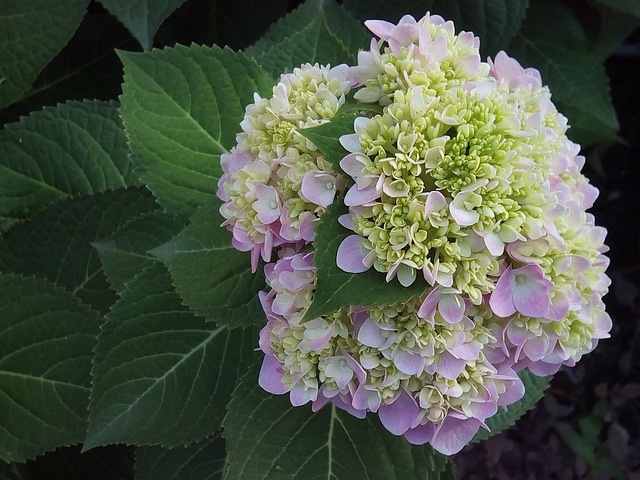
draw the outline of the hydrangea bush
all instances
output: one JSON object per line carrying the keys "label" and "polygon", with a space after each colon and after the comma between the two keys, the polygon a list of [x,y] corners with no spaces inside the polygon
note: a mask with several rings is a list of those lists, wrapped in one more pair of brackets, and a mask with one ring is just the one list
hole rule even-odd
{"label": "hydrangea bush", "polygon": [[599,193],[581,173],[586,161],[582,147],[615,138],[616,121],[602,62],[640,21],[603,0],[593,1],[579,11],[554,0],[434,0],[427,5],[359,0],[308,0],[286,15],[286,2],[229,3],[206,12],[197,0],[138,1],[134,10],[128,0],[6,0],[0,9],[0,302],[0,477],[12,480],[90,477],[95,480],[243,480],[266,479],[405,480],[453,478],[451,456],[467,445],[504,431],[537,403],[557,369],[573,366],[612,330],[602,299],[609,285],[604,231],[588,211]]}
{"label": "hydrangea bush", "polygon": [[[281,77],[270,100],[257,95],[246,111],[236,148],[221,157],[223,171],[217,195],[225,202],[220,209],[237,249],[250,252],[253,271],[262,257],[268,290],[259,294],[268,321],[259,338],[264,357],[259,384],[271,394],[288,394],[294,407],[311,402],[314,412],[329,402],[357,417],[376,412],[385,428],[415,444],[429,443],[444,454],[457,453],[498,410],[522,398],[525,389],[517,373],[524,368],[542,376],[555,373],[562,365],[571,366],[610,334],[611,322],[602,300],[608,286],[605,232],[587,212],[599,193],[580,172],[584,163],[579,146],[567,139],[567,119],[557,111],[537,69],[523,67],[503,51],[482,62],[478,40],[471,32],[456,33],[453,22],[429,14],[418,20],[407,14],[396,24],[374,19],[364,23],[375,36],[368,51],[360,51],[356,65],[323,66],[306,64]],[[341,270],[356,275],[373,268],[389,282],[398,281],[404,288],[420,282],[422,292],[406,301],[370,306],[348,304],[328,315],[304,318],[318,286],[314,261],[314,229],[328,206],[336,200],[349,208],[339,222],[352,233],[340,243],[335,261]],[[338,138],[345,151],[337,172],[305,134],[305,130],[332,120],[352,89],[365,114],[356,118],[351,132]],[[381,114],[367,113],[367,103],[382,106]],[[279,249],[278,261],[272,262],[272,250]]]}

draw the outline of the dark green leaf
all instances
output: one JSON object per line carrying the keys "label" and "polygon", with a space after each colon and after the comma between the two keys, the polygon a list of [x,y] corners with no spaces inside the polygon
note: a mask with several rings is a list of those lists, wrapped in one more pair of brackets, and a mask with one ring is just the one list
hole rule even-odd
{"label": "dark green leaf", "polygon": [[578,21],[568,7],[552,0],[538,0],[532,4],[522,28],[509,47],[509,53],[516,58],[524,66],[532,66],[539,69],[544,83],[548,84],[558,109],[567,116],[572,127],[568,133],[569,137],[585,146],[604,140],[614,138],[617,127],[616,115],[611,103],[608,81],[601,58],[593,54],[592,45]]}
{"label": "dark green leaf", "polygon": [[225,429],[223,435],[227,441],[229,467],[225,477],[229,480],[288,479],[372,480],[415,479],[428,480],[439,479],[446,459],[428,446],[414,446],[401,437],[394,436],[384,429],[374,414],[360,420],[330,404],[315,414],[311,412],[309,406],[292,407],[287,396],[274,396],[263,391],[257,384],[257,372],[255,367],[244,376],[234,393],[224,424]]}
{"label": "dark green leaf", "polygon": [[119,229],[111,237],[92,244],[98,252],[105,273],[112,288],[119,292],[123,290],[127,281],[131,280],[146,267],[158,260],[148,252],[148,251],[168,241],[184,227],[184,222],[160,211],[155,211],[136,218]]}
{"label": "dark green leaf", "polygon": [[623,42],[640,24],[640,18],[606,7],[598,4],[597,8],[599,15],[599,27],[593,43],[593,52],[603,60],[613,54]]}
{"label": "dark green leaf", "polygon": [[170,276],[162,264],[156,263],[145,270],[128,284],[120,299],[112,309],[101,331],[94,361],[89,427],[84,449],[111,443],[174,446],[200,441],[217,431],[237,379],[249,359],[253,358],[254,331],[239,329],[229,330],[204,321],[182,306],[179,297],[172,289]]}
{"label": "dark green leaf", "polygon": [[404,14],[411,14],[417,19],[421,18],[429,11],[433,14],[438,14],[454,22],[457,32],[463,31],[471,31],[480,38],[481,52],[483,56],[494,55],[499,51],[506,48],[512,38],[518,30],[525,16],[530,0],[460,0],[456,1],[446,0],[408,0],[404,2],[391,2],[384,0],[345,0],[344,5],[353,12],[356,17],[362,20],[373,19],[383,19],[396,23]]}
{"label": "dark green leaf", "polygon": [[187,0],[99,0],[132,34],[139,42],[142,46],[144,50],[149,50],[152,45],[154,36],[158,28],[170,14]]}
{"label": "dark green leaf", "polygon": [[40,280],[11,275],[0,275],[0,386],[0,460],[22,462],[62,445],[78,443],[83,439],[87,424],[91,361],[98,331],[98,316],[67,293]]}
{"label": "dark green leaf", "polygon": [[264,286],[264,277],[261,271],[257,273],[251,273],[249,254],[234,249],[231,243],[232,234],[220,226],[224,219],[219,212],[220,201],[215,201],[210,205],[202,208],[192,217],[190,225],[170,241],[150,252],[163,261],[171,273],[174,285],[186,304],[198,314],[221,325],[232,327],[241,327],[262,323],[265,318],[257,294]]}
{"label": "dark green leaf", "polygon": [[0,0],[0,109],[10,104],[27,91],[40,72],[70,40],[81,21],[90,0],[68,0],[61,2],[46,0],[17,1],[13,0]]}
{"label": "dark green leaf", "polygon": [[71,100],[81,100],[87,98],[103,100],[115,100],[121,92],[122,76],[123,72],[122,65],[114,49],[135,48],[136,42],[122,25],[104,9],[90,9],[72,39],[52,61],[42,71],[28,91],[15,103],[0,112],[0,125],[19,120],[20,116],[27,116],[30,112],[41,109],[43,105],[53,105]]}
{"label": "dark green leaf", "polygon": [[17,123],[6,125],[5,130],[0,132],[0,217],[23,218],[54,201],[71,196],[121,188],[134,184],[135,178],[131,171],[126,140],[115,105],[98,102],[73,102],[53,108],[46,108]]}
{"label": "dark green leaf", "polygon": [[24,223],[14,226],[0,241],[0,271],[40,276],[66,289],[99,311],[106,312],[115,299],[115,295],[109,288],[97,253],[90,244],[109,235],[135,217],[156,208],[153,197],[144,189],[136,188],[64,200],[53,204]]}
{"label": "dark green leaf", "polygon": [[365,113],[377,111],[381,114],[382,108],[376,105],[348,104],[340,108],[330,122],[314,127],[300,130],[300,133],[314,143],[324,155],[325,159],[331,163],[336,172],[341,172],[339,163],[342,158],[349,153],[340,143],[339,138],[343,135],[354,133],[354,122],[357,117],[361,116]]}
{"label": "dark green leaf", "polygon": [[136,480],[221,480],[224,471],[226,455],[224,440],[217,435],[196,444],[192,444],[188,447],[179,446],[171,449],[159,447],[138,447],[136,458]]}
{"label": "dark green leaf", "polygon": [[640,17],[640,0],[596,0],[600,3],[606,6],[624,13]]}
{"label": "dark green leaf", "polygon": [[540,377],[533,374],[527,369],[520,371],[519,375],[525,387],[525,394],[523,398],[513,404],[508,406],[506,410],[501,410],[496,414],[485,422],[490,430],[480,429],[473,439],[472,442],[478,442],[500,433],[514,425],[517,420],[534,407],[537,402],[542,398],[545,390],[549,387],[549,383],[552,377]]}
{"label": "dark green leaf", "polygon": [[336,264],[336,256],[338,248],[343,239],[352,234],[338,223],[338,217],[347,211],[341,202],[334,202],[323,215],[317,228],[314,253],[314,263],[317,268],[317,286],[313,301],[305,315],[305,320],[328,314],[344,306],[351,305],[366,306],[388,304],[407,300],[423,293],[427,285],[419,281],[414,282],[410,287],[402,287],[398,281],[386,282],[385,275],[372,269],[360,274],[352,274],[342,271]]}
{"label": "dark green leaf", "polygon": [[303,63],[315,63],[336,65],[342,63],[354,63],[359,48],[368,48],[371,36],[367,35],[362,25],[353,18],[348,12],[331,0],[310,0],[271,27],[262,39],[248,49],[247,54],[254,57],[263,67],[275,77]]}
{"label": "dark green leaf", "polygon": [[271,91],[272,81],[265,72],[244,54],[225,49],[193,45],[142,53],[120,53],[125,69],[121,111],[139,176],[155,194],[159,202],[169,213],[187,216],[191,214],[201,205],[215,197],[216,179],[220,174],[219,156],[235,145],[235,138],[247,104],[253,101],[253,93],[257,91],[264,95]]}

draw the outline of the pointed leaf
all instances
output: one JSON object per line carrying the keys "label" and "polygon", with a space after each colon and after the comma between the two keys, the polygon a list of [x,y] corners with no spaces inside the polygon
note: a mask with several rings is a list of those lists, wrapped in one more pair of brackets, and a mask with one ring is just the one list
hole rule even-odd
{"label": "pointed leaf", "polygon": [[183,228],[184,222],[160,211],[154,211],[134,219],[116,231],[112,236],[93,244],[99,255],[105,273],[112,288],[118,292],[124,290],[126,282],[132,279],[146,267],[158,260],[148,251],[168,241]]}
{"label": "pointed leaf", "polygon": [[0,217],[23,218],[56,200],[79,194],[86,194],[126,187],[135,183],[135,178],[131,172],[125,135],[114,103],[86,102],[73,102],[53,108],[46,108],[16,123],[7,125],[0,133]]}
{"label": "pointed leaf", "polygon": [[446,0],[410,0],[403,2],[390,2],[383,0],[345,0],[344,5],[359,19],[363,21],[369,19],[383,19],[396,23],[404,14],[411,14],[417,19],[422,17],[429,11],[454,22],[457,31],[471,31],[481,39],[481,52],[483,56],[489,55],[493,56],[500,50],[506,48],[512,38],[518,30],[526,14],[529,0],[461,0],[454,1]]}
{"label": "pointed leaf", "polygon": [[221,480],[224,471],[226,455],[224,440],[218,436],[212,437],[187,447],[179,446],[171,449],[159,447],[138,447],[136,457],[136,480]]}
{"label": "pointed leaf", "polygon": [[202,440],[218,429],[237,378],[244,369],[247,361],[253,357],[254,331],[239,329],[230,331],[223,327],[218,327],[195,316],[180,304],[180,298],[172,289],[169,274],[161,264],[157,263],[146,269],[130,283],[114,307],[100,333],[92,373],[94,377],[90,408],[90,421],[84,449],[111,443],[175,446]]}
{"label": "pointed leaf", "polygon": [[120,53],[125,69],[121,111],[139,177],[155,194],[159,202],[169,213],[188,216],[199,206],[215,197],[217,178],[220,174],[219,156],[235,145],[235,135],[240,129],[239,124],[243,118],[245,106],[253,101],[253,93],[257,91],[264,95],[271,91],[272,81],[265,72],[244,54],[225,49],[193,45],[189,47],[180,46],[144,53]]}
{"label": "pointed leaf", "polygon": [[62,50],[40,73],[30,89],[17,101],[0,112],[0,125],[17,121],[22,116],[27,116],[30,112],[41,109],[43,105],[54,105],[72,100],[81,100],[88,98],[107,101],[116,99],[121,92],[123,69],[115,49],[134,49],[137,44],[126,29],[111,15],[103,9],[90,9],[86,14],[76,33]]}
{"label": "pointed leaf", "polygon": [[269,72],[275,77],[303,63],[337,64],[355,62],[358,48],[368,48],[371,38],[365,31],[362,25],[351,16],[348,12],[331,0],[310,0],[271,27],[262,39],[245,51],[253,57]]}
{"label": "pointed leaf", "polygon": [[208,206],[203,207],[192,217],[190,225],[170,241],[150,252],[163,261],[171,273],[174,285],[186,304],[198,314],[221,325],[232,327],[241,327],[262,323],[265,318],[257,293],[265,286],[262,271],[251,273],[249,255],[234,248],[231,243],[231,233],[219,226],[224,220],[218,211],[220,204],[219,199]]}
{"label": "pointed leaf", "polygon": [[62,2],[52,2],[48,0],[30,0],[25,2],[12,0],[0,0],[0,110],[21,96],[31,85],[39,73],[68,42],[80,23],[90,0],[69,0]]}
{"label": "pointed leaf", "polygon": [[560,111],[568,117],[571,128],[568,133],[569,137],[585,146],[604,140],[609,140],[614,136],[618,126],[616,116],[610,99],[608,79],[601,58],[594,54],[592,45],[577,19],[568,7],[552,0],[540,0],[532,3],[522,27],[509,47],[509,54],[515,57],[524,67],[534,67],[540,70],[543,82],[549,85],[555,103]]}
{"label": "pointed leaf", "polygon": [[118,20],[124,24],[131,33],[139,42],[144,50],[149,50],[152,45],[154,36],[158,28],[170,14],[187,0],[99,0]]}
{"label": "pointed leaf", "polygon": [[300,133],[315,144],[324,155],[326,160],[330,162],[337,173],[341,171],[339,163],[348,152],[341,144],[339,140],[341,136],[354,133],[354,122],[357,117],[382,112],[382,107],[374,105],[352,104],[346,104],[341,107],[331,121],[315,127],[300,130]]}
{"label": "pointed leaf", "polygon": [[104,276],[99,258],[91,243],[110,235],[117,229],[140,214],[154,210],[156,206],[153,198],[145,189],[137,188],[65,200],[53,204],[24,223],[14,226],[0,241],[0,271],[43,277],[71,292],[97,310],[105,313],[116,298]]}
{"label": "pointed leaf", "polygon": [[96,314],[67,293],[40,280],[12,275],[0,275],[0,386],[0,459],[6,462],[22,462],[62,445],[74,444],[82,441],[87,423],[91,360],[98,332],[98,319]]}
{"label": "pointed leaf", "polygon": [[223,435],[227,441],[229,467],[225,477],[229,480],[260,479],[350,480],[439,479],[446,459],[428,446],[415,446],[408,443],[404,438],[395,436],[384,429],[374,414],[360,420],[330,404],[314,414],[308,406],[292,407],[287,396],[273,396],[263,391],[257,384],[257,369],[253,368],[245,375],[234,392],[224,424],[225,429]]}
{"label": "pointed leaf", "polygon": [[533,374],[527,368],[518,373],[525,387],[525,395],[518,401],[508,406],[506,410],[500,409],[499,412],[485,422],[490,430],[480,429],[473,439],[473,442],[478,442],[500,433],[514,425],[517,420],[534,407],[537,402],[542,398],[545,390],[549,387],[549,383],[552,377],[540,377]]}
{"label": "pointed leaf", "polygon": [[331,313],[341,307],[349,305],[359,305],[363,306],[387,304],[407,300],[414,296],[419,295],[428,287],[427,283],[418,280],[408,287],[402,287],[398,281],[386,283],[384,274],[376,271],[372,268],[364,273],[354,274],[346,273],[337,266],[336,261],[337,250],[341,242],[353,232],[348,231],[339,224],[338,217],[346,212],[346,208],[339,202],[334,202],[323,215],[317,228],[314,255],[314,263],[317,268],[317,286],[313,301],[305,315],[305,319],[310,319]]}

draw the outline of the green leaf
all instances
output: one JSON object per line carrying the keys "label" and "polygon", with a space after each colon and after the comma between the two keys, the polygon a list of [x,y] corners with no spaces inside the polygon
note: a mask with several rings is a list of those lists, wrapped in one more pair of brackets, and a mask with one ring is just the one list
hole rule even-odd
{"label": "green leaf", "polygon": [[153,197],[144,189],[136,188],[64,200],[56,203],[35,215],[30,220],[15,226],[0,240],[0,271],[43,277],[74,294],[97,310],[105,313],[115,300],[115,294],[110,290],[97,254],[90,243],[109,235],[136,216],[156,208]]}
{"label": "green leaf", "polygon": [[89,452],[81,453],[81,447],[77,446],[57,448],[54,452],[49,452],[24,465],[26,473],[23,480],[35,480],[39,479],[54,480],[116,480],[132,480],[134,476],[134,456],[132,447],[119,445],[95,449]]}
{"label": "green leaf", "polygon": [[604,60],[616,51],[624,41],[640,24],[640,18],[612,9],[602,5],[596,5],[600,19],[598,31],[592,43],[593,46],[592,51],[600,58]]}
{"label": "green leaf", "polygon": [[98,329],[97,315],[67,293],[40,280],[11,275],[0,275],[0,395],[0,460],[7,462],[22,462],[62,445],[78,443],[83,439],[87,422],[87,408],[89,396],[91,359]]}
{"label": "green leaf", "polygon": [[524,66],[532,66],[539,69],[544,83],[548,84],[558,109],[568,117],[571,128],[567,135],[584,146],[613,138],[618,125],[609,94],[608,80],[601,58],[593,54],[592,45],[578,21],[568,7],[552,0],[538,0],[532,4],[522,28],[509,47],[509,54],[515,57]]}
{"label": "green leaf", "polygon": [[243,118],[245,106],[253,101],[253,92],[265,95],[271,91],[272,81],[262,69],[244,54],[225,49],[193,45],[189,47],[180,46],[144,53],[119,52],[125,67],[121,112],[138,174],[143,182],[154,192],[159,202],[170,213],[188,217],[200,206],[215,197],[217,179],[221,173],[219,156],[235,145],[235,135],[240,129],[239,124]]}
{"label": "green leaf", "polygon": [[229,467],[225,477],[229,480],[288,479],[375,480],[412,479],[431,480],[440,478],[440,473],[444,468],[445,458],[428,446],[414,446],[401,437],[394,436],[383,428],[375,414],[360,420],[330,404],[314,414],[308,406],[292,407],[287,396],[274,396],[263,391],[257,384],[257,369],[253,368],[245,375],[234,392],[224,424],[225,429],[223,435],[227,441]]}
{"label": "green leaf", "polygon": [[54,201],[71,196],[127,187],[135,183],[135,178],[131,171],[126,140],[115,105],[98,102],[74,102],[37,112],[17,123],[7,125],[0,133],[0,217],[23,218]]}
{"label": "green leaf", "polygon": [[537,402],[542,398],[545,390],[549,387],[549,383],[552,377],[540,377],[533,374],[527,368],[518,373],[525,387],[525,394],[523,398],[513,404],[508,406],[506,410],[501,410],[496,414],[485,422],[490,430],[480,429],[471,442],[478,442],[498,434],[506,430],[515,424],[517,420],[534,407]]}
{"label": "green leaf", "polygon": [[345,0],[344,5],[359,19],[363,21],[369,19],[384,19],[396,23],[404,14],[411,14],[417,19],[421,18],[429,11],[433,14],[438,14],[454,22],[457,32],[463,31],[471,31],[480,38],[480,47],[482,56],[494,55],[499,51],[506,48],[512,38],[518,30],[525,16],[530,0],[409,0],[402,2],[391,2],[384,0]]}
{"label": "green leaf", "polygon": [[600,3],[612,9],[617,10],[623,13],[632,15],[640,18],[640,0],[596,0]]}
{"label": "green leaf", "polygon": [[138,41],[145,50],[149,50],[152,45],[154,36],[158,28],[170,14],[187,0],[99,0],[131,33]]}
{"label": "green leaf", "polygon": [[41,70],[52,60],[71,38],[81,21],[90,0],[68,0],[61,2],[53,2],[49,0],[32,0],[26,1],[0,0],[0,109],[10,104],[27,91]]}
{"label": "green leaf", "polygon": [[362,25],[357,21],[344,9],[331,0],[310,0],[272,26],[261,40],[246,50],[246,54],[253,57],[269,72],[275,77],[303,63],[315,63],[336,65],[343,63],[354,63],[359,48],[368,48],[371,38],[365,31]]}
{"label": "green leaf", "polygon": [[123,290],[127,281],[131,280],[146,267],[157,261],[156,257],[148,253],[148,251],[166,242],[182,229],[184,222],[160,211],[154,211],[134,219],[119,229],[111,236],[93,244],[99,255],[105,273],[112,288],[118,292]]}
{"label": "green leaf", "polygon": [[214,433],[220,426],[227,402],[230,397],[237,379],[253,355],[254,331],[239,329],[229,330],[206,322],[181,306],[179,297],[172,289],[169,274],[162,264],[156,263],[146,269],[131,282],[109,314],[100,334],[92,373],[94,378],[90,406],[90,421],[84,450],[111,443],[174,446],[199,441]]}
{"label": "green leaf", "polygon": [[190,225],[170,241],[150,252],[165,263],[171,273],[173,281],[185,304],[198,314],[221,325],[231,327],[241,327],[262,323],[265,317],[258,298],[258,291],[265,287],[262,269],[256,273],[251,272],[249,255],[234,248],[231,242],[232,236],[230,232],[220,226],[224,219],[219,212],[220,201],[217,200],[210,205],[203,207],[192,217]]}
{"label": "green leaf", "polygon": [[226,455],[224,440],[218,436],[214,436],[201,442],[186,447],[180,446],[170,449],[159,447],[138,447],[136,457],[136,480],[221,480],[224,471]]}
{"label": "green leaf", "polygon": [[367,306],[389,304],[406,301],[415,296],[423,293],[427,285],[418,280],[409,287],[403,287],[395,280],[389,283],[385,282],[385,275],[372,269],[360,274],[353,274],[342,271],[336,264],[336,257],[338,248],[343,239],[352,234],[338,223],[338,217],[348,211],[340,202],[334,202],[323,215],[316,232],[314,255],[314,263],[317,268],[317,286],[313,301],[305,314],[304,319],[311,319],[331,313],[344,306],[351,305]]}
{"label": "green leaf", "polygon": [[115,100],[121,92],[123,69],[115,49],[136,48],[136,43],[129,33],[116,19],[103,9],[90,9],[70,41],[62,50],[40,73],[30,89],[17,101],[0,112],[0,125],[19,120],[20,116],[27,116],[30,112],[41,109],[43,105],[53,105],[71,100],[81,100],[87,98],[103,100]]}
{"label": "green leaf", "polygon": [[300,133],[315,144],[324,155],[325,159],[332,164],[336,173],[341,171],[339,163],[349,152],[342,146],[339,140],[340,136],[354,133],[354,122],[356,118],[368,113],[382,113],[382,107],[375,105],[351,104],[346,104],[341,107],[331,121],[315,127],[299,130]]}

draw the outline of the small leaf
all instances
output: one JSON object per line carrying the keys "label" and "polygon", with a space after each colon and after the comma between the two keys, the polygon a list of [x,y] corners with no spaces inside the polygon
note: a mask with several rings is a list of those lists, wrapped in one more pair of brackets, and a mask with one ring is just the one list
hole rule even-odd
{"label": "small leaf", "polygon": [[221,480],[225,466],[226,453],[224,440],[217,435],[187,447],[179,446],[171,449],[159,447],[138,447],[136,457],[136,480]]}
{"label": "small leaf", "polygon": [[535,67],[539,69],[542,76],[543,83],[548,84],[557,108],[568,117],[571,128],[568,132],[569,137],[585,146],[614,137],[618,126],[616,116],[610,99],[608,79],[601,58],[593,54],[592,45],[578,21],[568,7],[552,0],[538,0],[529,8],[526,19],[521,29],[510,45],[509,52],[525,67]]}
{"label": "small leaf", "polygon": [[49,0],[32,0],[26,1],[0,0],[0,109],[10,104],[27,91],[41,70],[52,60],[71,38],[80,23],[90,0],[68,0],[61,2],[53,2]]}
{"label": "small leaf", "polygon": [[139,42],[144,50],[149,50],[152,45],[154,36],[158,28],[171,13],[183,4],[187,0],[100,0],[101,3],[124,25]]}
{"label": "small leaf", "polygon": [[180,46],[144,53],[119,52],[125,68],[121,111],[137,171],[141,179],[153,192],[162,206],[171,214],[189,216],[200,206],[215,197],[217,179],[221,173],[219,156],[235,145],[235,135],[240,129],[239,125],[243,118],[245,106],[253,101],[253,93],[258,92],[264,95],[271,91],[272,81],[265,72],[244,54],[225,49],[193,45],[189,47]]}
{"label": "small leaf", "polygon": [[89,427],[84,450],[111,443],[174,446],[196,442],[207,437],[219,429],[225,409],[237,379],[248,361],[253,358],[254,331],[239,329],[230,331],[195,316],[180,304],[180,297],[172,290],[169,274],[161,264],[157,263],[146,269],[130,283],[107,317],[107,323],[102,327],[94,361]]}
{"label": "small leaf", "polygon": [[324,155],[325,159],[330,162],[336,172],[341,172],[339,163],[349,152],[341,145],[339,140],[342,135],[354,133],[354,122],[357,117],[375,112],[382,113],[382,107],[375,105],[351,104],[346,104],[341,107],[331,121],[315,127],[303,129],[298,131],[304,136],[315,144]]}
{"label": "small leaf", "polygon": [[341,202],[334,202],[323,215],[317,228],[314,253],[314,263],[317,268],[317,286],[313,301],[305,315],[305,320],[328,314],[344,306],[351,305],[367,306],[388,304],[405,301],[424,292],[428,285],[418,279],[409,287],[403,287],[395,280],[389,283],[385,282],[385,275],[372,269],[360,274],[351,274],[343,271],[336,265],[336,257],[339,244],[351,233],[339,224],[338,218],[341,214],[346,213],[346,209]]}
{"label": "small leaf", "polygon": [[33,216],[29,221],[15,226],[0,240],[0,271],[43,277],[74,294],[95,309],[105,313],[115,300],[115,294],[111,291],[105,278],[99,258],[91,243],[110,235],[117,229],[140,214],[154,210],[156,206],[153,198],[145,189],[137,188],[60,201]]}
{"label": "small leaf", "polygon": [[530,410],[534,408],[535,404],[542,398],[545,390],[549,387],[549,383],[552,377],[540,377],[533,374],[527,369],[519,371],[519,375],[525,387],[525,393],[524,397],[506,408],[506,410],[501,410],[485,422],[490,430],[480,429],[471,442],[478,442],[484,440],[500,433],[506,430],[515,424],[517,420]]}
{"label": "small leaf", "polygon": [[231,243],[232,234],[220,226],[224,219],[219,212],[220,200],[198,210],[187,227],[170,241],[151,251],[165,263],[171,273],[173,281],[185,304],[198,314],[221,325],[229,327],[241,327],[262,323],[265,319],[257,294],[264,286],[264,277],[261,270],[257,273],[251,273],[249,255],[234,248]]}
{"label": "small leaf", "polygon": [[57,200],[71,196],[127,187],[136,183],[131,171],[125,135],[115,105],[98,102],[74,102],[37,112],[17,123],[7,125],[0,133],[0,217],[23,218]]}
{"label": "small leaf", "polygon": [[146,267],[157,261],[156,257],[148,253],[148,251],[168,241],[184,227],[184,222],[160,211],[154,211],[134,219],[119,229],[111,236],[93,244],[98,253],[107,278],[112,288],[118,292],[124,290],[126,282],[132,279]]}
{"label": "small leaf", "polygon": [[354,63],[359,48],[368,48],[371,38],[365,31],[362,25],[351,16],[348,12],[331,0],[310,0],[272,26],[261,40],[246,50],[246,54],[253,57],[269,72],[275,77],[303,63],[315,63],[337,65],[343,63]]}
{"label": "small leaf", "polygon": [[98,316],[67,293],[40,280],[11,275],[0,275],[0,386],[0,460],[7,462],[22,462],[62,445],[74,444],[82,441],[87,424],[91,360],[98,332]]}
{"label": "small leaf", "polygon": [[414,446],[401,437],[394,436],[382,427],[376,415],[370,415],[361,421],[332,405],[328,405],[316,413],[311,412],[309,406],[292,407],[287,396],[274,396],[263,391],[257,384],[257,368],[253,368],[243,378],[234,392],[224,424],[225,429],[223,435],[227,441],[228,459],[229,466],[225,478],[229,480],[262,479],[348,480],[439,479],[446,459],[428,446]]}

